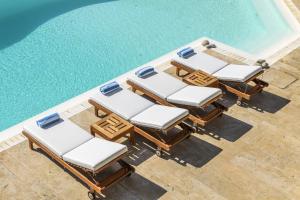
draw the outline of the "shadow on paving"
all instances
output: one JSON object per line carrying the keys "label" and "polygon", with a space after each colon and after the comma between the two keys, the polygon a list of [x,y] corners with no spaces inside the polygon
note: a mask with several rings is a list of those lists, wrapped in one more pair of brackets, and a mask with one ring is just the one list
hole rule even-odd
{"label": "shadow on paving", "polygon": [[237,119],[225,114],[223,114],[223,116],[214,120],[208,125],[207,125],[205,131],[204,129],[204,133],[218,140],[222,138],[226,140],[231,142],[235,142],[237,140],[249,131],[253,126],[249,124],[238,119]]}
{"label": "shadow on paving", "polygon": [[287,105],[290,101],[290,100],[285,98],[266,91],[264,91],[259,95],[254,96],[250,103],[245,102],[241,105],[244,107],[251,108],[256,110],[260,112],[264,112],[275,113],[280,110]]}
{"label": "shadow on paving", "polygon": [[185,166],[188,164],[199,168],[204,166],[205,165],[222,151],[222,149],[205,141],[198,138],[194,136],[191,136],[190,138],[177,145],[173,150],[169,156],[166,156],[167,159],[171,159],[175,161],[181,165]]}
{"label": "shadow on paving", "polygon": [[[160,186],[138,174],[139,173],[134,173],[128,178],[124,179],[121,183],[121,184],[129,193],[134,195],[136,197],[133,199],[145,199],[154,200],[158,199],[162,196],[168,191],[166,190]],[[108,191],[106,196],[113,196],[117,198],[115,199],[126,199],[123,194],[120,194],[120,192],[117,196],[116,194],[110,195],[110,191]]]}
{"label": "shadow on paving", "polygon": [[[218,147],[200,139],[192,135],[189,138],[174,146],[170,152],[164,152],[160,159],[172,160],[183,166],[189,164],[195,167],[201,167],[208,163],[212,159],[220,153],[222,149]],[[136,136],[136,145],[130,147],[130,151],[127,159],[126,160],[128,163],[134,166],[138,166],[139,165],[153,156],[156,156],[155,151],[155,146],[140,136]]]}
{"label": "shadow on paving", "polygon": [[[290,100],[272,93],[266,91],[262,91],[264,92],[254,95],[250,101],[243,101],[241,107],[247,108],[251,108],[259,112],[264,112],[275,113],[280,110],[287,105],[290,101]],[[232,94],[226,94],[226,98],[224,102],[225,106],[230,107],[237,103],[237,97]]]}

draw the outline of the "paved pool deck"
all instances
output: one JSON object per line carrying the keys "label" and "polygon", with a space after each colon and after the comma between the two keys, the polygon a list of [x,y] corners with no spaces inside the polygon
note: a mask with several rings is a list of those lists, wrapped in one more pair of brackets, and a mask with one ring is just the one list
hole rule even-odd
{"label": "paved pool deck", "polygon": [[[130,152],[126,160],[136,168],[136,173],[110,188],[106,192],[107,199],[300,199],[300,122],[300,64],[300,47],[291,53],[272,65],[263,78],[270,82],[270,86],[262,93],[258,95],[250,102],[241,107],[235,104],[235,96],[226,95],[225,104],[230,107],[223,117],[212,122],[203,132],[193,133],[191,137],[175,147],[171,155],[167,155],[163,158],[157,157],[147,141],[137,136],[136,146],[130,146],[125,138],[119,141],[129,145]],[[42,153],[29,150],[27,140],[0,153],[0,199],[87,199],[87,188]],[[88,108],[71,117],[72,121],[88,131],[90,124],[100,119],[94,116],[93,107]],[[211,50],[206,52],[232,62],[240,62]],[[169,63],[165,63],[168,73],[173,74],[175,69],[170,67]],[[88,105],[87,101],[82,103]]]}
{"label": "paved pool deck", "polygon": [[[136,173],[110,188],[106,192],[107,199],[219,199],[223,200],[242,199],[268,199],[273,200],[300,199],[300,67],[300,48],[297,48],[283,58],[273,64],[266,72],[263,79],[269,81],[270,85],[263,93],[256,96],[252,101],[241,106],[236,105],[234,96],[226,95],[225,102],[229,109],[222,118],[215,120],[202,133],[193,133],[189,139],[176,146],[171,156],[167,155],[163,158],[157,157],[147,140],[138,137],[136,146],[130,146],[125,138],[118,141],[129,145],[130,152],[126,160],[136,168]],[[19,144],[0,152],[0,200],[20,199],[24,200],[41,199],[49,200],[68,199],[77,200],[88,199],[87,194],[88,189],[49,158],[41,152],[29,150],[27,141],[19,143],[24,140],[22,135],[17,135],[8,142],[7,146],[14,142]],[[80,112],[69,119],[88,131],[90,124],[100,119],[94,116],[93,108],[85,101],[80,104]],[[231,62],[242,62],[209,49],[208,53]],[[174,69],[166,62],[163,67],[169,74],[174,74]],[[300,9],[300,0],[293,0],[296,6]],[[5,143],[1,143],[0,150],[5,148]],[[283,0],[287,3],[291,0]]]}

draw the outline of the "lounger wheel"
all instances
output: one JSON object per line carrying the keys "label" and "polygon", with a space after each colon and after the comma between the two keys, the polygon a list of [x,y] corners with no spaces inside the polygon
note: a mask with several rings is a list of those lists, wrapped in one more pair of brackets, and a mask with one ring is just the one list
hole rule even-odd
{"label": "lounger wheel", "polygon": [[95,192],[93,192],[89,191],[88,194],[89,199],[94,200],[96,199],[96,195]]}
{"label": "lounger wheel", "polygon": [[156,150],[156,155],[159,157],[163,156],[162,155],[162,151],[160,150]]}
{"label": "lounger wheel", "polygon": [[132,174],[132,172],[129,172],[126,176],[126,177],[130,177]]}
{"label": "lounger wheel", "polygon": [[242,104],[242,98],[239,97],[237,100],[236,104],[239,106],[243,105]]}
{"label": "lounger wheel", "polygon": [[160,147],[159,146],[156,150],[156,155],[159,157],[161,157],[163,153]]}

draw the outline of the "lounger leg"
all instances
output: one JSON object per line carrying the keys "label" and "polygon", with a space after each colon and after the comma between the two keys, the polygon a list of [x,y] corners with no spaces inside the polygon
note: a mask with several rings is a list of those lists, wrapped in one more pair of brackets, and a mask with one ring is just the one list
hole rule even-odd
{"label": "lounger leg", "polygon": [[33,142],[29,140],[28,139],[29,145],[29,147],[32,151],[33,149]]}
{"label": "lounger leg", "polygon": [[176,68],[176,74],[179,78],[180,76],[180,70],[177,66]]}
{"label": "lounger leg", "polygon": [[96,137],[95,132],[92,126],[91,125],[90,130],[91,136],[92,134],[95,138],[95,135]]}
{"label": "lounger leg", "polygon": [[98,110],[95,106],[94,112],[95,110],[95,116],[99,117],[99,108]]}
{"label": "lounger leg", "polygon": [[157,147],[156,151],[156,155],[159,157],[162,157],[163,152],[161,148],[162,147]]}
{"label": "lounger leg", "polygon": [[243,98],[239,96],[238,97],[236,104],[240,106],[242,105]]}

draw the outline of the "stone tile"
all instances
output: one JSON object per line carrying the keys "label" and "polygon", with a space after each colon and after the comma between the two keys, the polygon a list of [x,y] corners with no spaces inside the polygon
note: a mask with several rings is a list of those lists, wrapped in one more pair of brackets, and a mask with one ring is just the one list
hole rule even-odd
{"label": "stone tile", "polygon": [[21,181],[8,169],[0,163],[0,199],[11,200],[16,200],[27,199],[25,200],[34,199],[47,199],[42,196],[40,196],[34,191],[29,188],[28,185]]}
{"label": "stone tile", "polygon": [[225,61],[229,63],[238,64],[243,64],[242,62],[236,59],[232,58],[228,56],[224,56],[224,55],[213,50],[206,50],[205,53],[206,53],[220,59]]}
{"label": "stone tile", "polygon": [[297,80],[297,78],[287,73],[274,69],[270,69],[266,71],[263,76],[264,80],[277,87],[281,89],[285,89],[286,88],[290,85]]}
{"label": "stone tile", "polygon": [[279,61],[277,62],[272,65],[272,69],[280,70],[281,71],[289,74],[297,78],[298,80],[300,76],[300,72],[299,68],[293,66],[288,64],[283,61]]}
{"label": "stone tile", "polygon": [[70,120],[77,124],[78,125],[82,128],[89,132],[90,132],[90,125],[96,122],[100,119],[93,114],[90,113],[93,113],[93,108],[91,108],[86,110],[85,110],[71,117]]}

